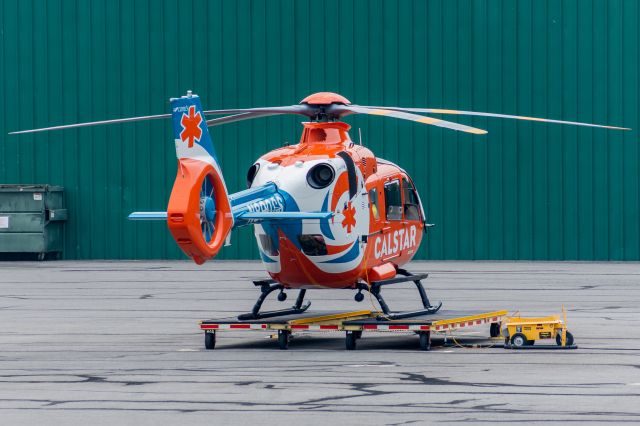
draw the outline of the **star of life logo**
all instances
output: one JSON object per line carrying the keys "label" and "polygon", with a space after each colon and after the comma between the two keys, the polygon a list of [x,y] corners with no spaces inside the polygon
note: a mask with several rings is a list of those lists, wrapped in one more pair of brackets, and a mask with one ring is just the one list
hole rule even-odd
{"label": "star of life logo", "polygon": [[193,148],[194,141],[199,142],[203,132],[200,126],[203,120],[201,113],[195,111],[195,106],[191,105],[188,110],[188,114],[183,113],[180,123],[182,127],[182,130],[180,134],[180,138],[183,142],[188,141],[188,148]]}
{"label": "star of life logo", "polygon": [[346,230],[349,235],[353,229],[356,225],[356,212],[355,208],[350,201],[345,205],[344,211],[343,209],[342,213],[344,216],[342,223],[342,227],[347,229]]}

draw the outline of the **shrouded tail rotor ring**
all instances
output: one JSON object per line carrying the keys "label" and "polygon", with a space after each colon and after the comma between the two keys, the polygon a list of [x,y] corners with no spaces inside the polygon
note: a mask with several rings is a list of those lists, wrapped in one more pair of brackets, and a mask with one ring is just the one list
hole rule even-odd
{"label": "shrouded tail rotor ring", "polygon": [[231,208],[223,181],[217,169],[210,164],[201,161],[188,159],[179,159],[180,164],[170,199],[167,218],[169,228],[174,238],[183,251],[197,263],[201,263],[215,256],[223,245],[225,240],[233,225],[233,218],[231,212]]}

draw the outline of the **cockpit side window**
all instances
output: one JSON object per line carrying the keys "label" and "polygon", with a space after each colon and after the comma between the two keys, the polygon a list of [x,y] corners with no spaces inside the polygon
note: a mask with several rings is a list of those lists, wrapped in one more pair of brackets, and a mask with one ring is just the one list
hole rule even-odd
{"label": "cockpit side window", "polygon": [[386,220],[402,220],[403,211],[400,188],[400,182],[396,179],[385,184],[384,190],[386,211]]}
{"label": "cockpit side window", "polygon": [[418,198],[416,194],[415,189],[410,181],[403,177],[404,210],[405,220],[420,220],[420,208]]}

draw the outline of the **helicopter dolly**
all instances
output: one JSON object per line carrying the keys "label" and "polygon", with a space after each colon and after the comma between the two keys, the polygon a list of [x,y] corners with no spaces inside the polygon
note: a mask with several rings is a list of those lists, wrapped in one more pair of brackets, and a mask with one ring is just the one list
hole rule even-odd
{"label": "helicopter dolly", "polygon": [[288,349],[290,341],[294,333],[306,332],[345,332],[345,349],[356,350],[357,340],[361,339],[364,333],[388,333],[395,335],[417,334],[420,349],[426,351],[431,350],[431,337],[436,336],[447,337],[451,332],[476,328],[476,327],[490,325],[490,337],[496,337],[494,330],[500,326],[500,321],[508,314],[506,310],[483,312],[461,311],[442,311],[437,313],[417,315],[404,319],[381,318],[377,312],[367,310],[344,312],[308,312],[283,315],[270,319],[251,319],[225,318],[200,321],[199,326],[204,333],[205,349],[215,350],[217,333],[227,331],[276,331],[279,349]]}
{"label": "helicopter dolly", "polygon": [[[177,173],[166,211],[131,213],[130,220],[164,220],[181,250],[196,263],[201,264],[216,256],[235,228],[253,225],[260,258],[271,280],[258,283],[261,293],[252,311],[242,318],[261,318],[304,312],[310,305],[303,303],[306,289],[357,289],[356,300],[362,300],[362,291],[369,291],[379,302],[385,316],[397,319],[435,313],[441,305],[432,306],[421,283],[425,276],[415,276],[402,269],[415,255],[429,225],[419,194],[409,174],[398,165],[375,156],[371,150],[352,141],[349,135],[350,126],[341,120],[348,115],[361,114],[395,118],[472,134],[486,134],[485,130],[420,114],[447,114],[504,118],[615,129],[624,128],[574,122],[479,112],[426,108],[379,107],[355,105],[339,94],[327,92],[314,93],[295,105],[241,109],[203,110],[199,97],[189,90],[185,96],[171,99],[171,113],[67,125],[15,132],[25,133],[148,120],[171,119],[177,159]],[[229,194],[208,127],[281,114],[294,114],[306,118],[299,144],[278,148],[262,156],[247,171],[247,190]],[[417,311],[392,313],[381,295],[381,287],[403,282],[414,282],[420,294],[423,308]],[[260,313],[262,302],[272,292],[279,291],[279,299],[283,301],[289,288],[301,290],[292,309]],[[212,114],[224,116],[207,120]]]}

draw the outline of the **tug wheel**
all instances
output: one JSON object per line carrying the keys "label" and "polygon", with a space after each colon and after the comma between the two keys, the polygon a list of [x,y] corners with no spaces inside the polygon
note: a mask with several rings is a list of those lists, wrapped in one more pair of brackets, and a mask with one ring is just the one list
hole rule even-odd
{"label": "tug wheel", "polygon": [[[571,333],[567,331],[566,334],[566,346],[572,346],[574,342],[574,339]],[[558,333],[556,336],[556,344],[559,346],[563,345],[562,344],[562,333]]]}
{"label": "tug wheel", "polygon": [[356,340],[357,342],[356,332],[351,331],[347,331],[346,333],[345,344],[347,350],[355,350],[356,348]]}
{"label": "tug wheel", "polygon": [[283,350],[287,350],[289,345],[290,335],[290,331],[286,330],[279,330],[278,333],[278,344],[280,349]]}
{"label": "tug wheel", "polygon": [[510,341],[512,346],[520,348],[528,345],[528,340],[527,340],[525,335],[521,333],[517,333],[512,336]]}
{"label": "tug wheel", "polygon": [[214,332],[205,332],[205,348],[208,350],[212,350],[215,348],[216,340],[216,336]]}
{"label": "tug wheel", "polygon": [[419,334],[419,337],[420,349],[424,351],[429,351],[431,347],[430,333],[428,332],[423,332]]}

